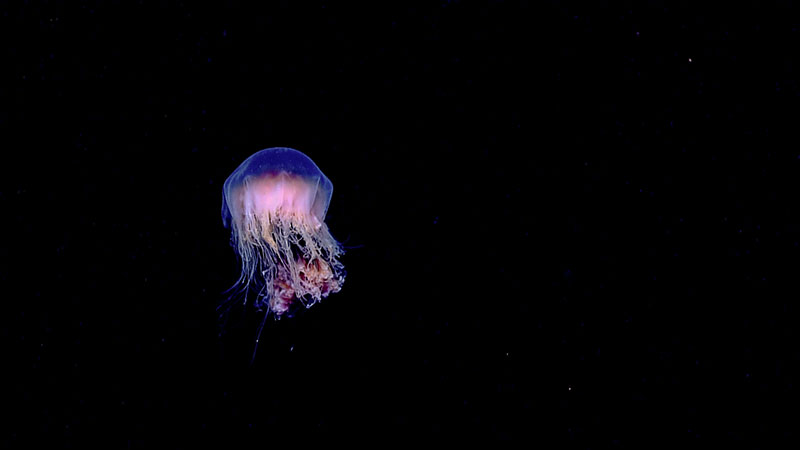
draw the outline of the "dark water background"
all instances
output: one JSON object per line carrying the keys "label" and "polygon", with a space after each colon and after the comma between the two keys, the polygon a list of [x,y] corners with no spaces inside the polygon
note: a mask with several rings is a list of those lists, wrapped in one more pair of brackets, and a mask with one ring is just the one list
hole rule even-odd
{"label": "dark water background", "polygon": [[[700,9],[692,3],[455,2],[359,7],[330,3],[285,3],[254,11],[240,2],[202,6],[193,2],[34,2],[0,6],[2,178],[0,196],[6,238],[0,248],[6,374],[1,446],[18,449],[48,442],[49,448],[266,447],[280,440],[363,441],[376,445],[408,440],[418,443],[502,440],[584,448],[733,444],[755,447],[796,440],[798,276],[800,249],[797,53],[799,15],[789,2]],[[327,221],[334,235],[351,248],[343,259],[349,275],[342,291],[292,319],[267,322],[256,362],[248,366],[259,317],[240,313],[221,332],[214,309],[240,270],[220,218],[222,183],[241,161],[258,149],[284,145],[306,152],[335,184]]]}

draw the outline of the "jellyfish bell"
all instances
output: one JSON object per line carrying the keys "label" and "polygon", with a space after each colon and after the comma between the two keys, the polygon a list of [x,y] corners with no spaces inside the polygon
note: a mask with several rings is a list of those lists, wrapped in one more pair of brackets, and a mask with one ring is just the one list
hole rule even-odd
{"label": "jellyfish bell", "polygon": [[224,226],[231,229],[231,242],[242,263],[241,276],[232,289],[243,295],[246,303],[249,292],[255,292],[255,307],[266,310],[265,315],[271,312],[277,317],[284,315],[295,305],[300,304],[309,307],[341,289],[345,276],[344,268],[338,259],[343,253],[342,247],[333,237],[324,221],[334,186],[310,158],[297,150],[286,148],[269,148],[255,153],[244,161],[225,181],[223,191],[222,218]]}

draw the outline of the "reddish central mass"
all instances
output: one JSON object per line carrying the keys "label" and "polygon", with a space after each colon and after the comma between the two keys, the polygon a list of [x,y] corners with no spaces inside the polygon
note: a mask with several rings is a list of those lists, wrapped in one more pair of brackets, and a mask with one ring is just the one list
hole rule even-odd
{"label": "reddish central mass", "polygon": [[280,271],[273,284],[273,290],[270,300],[270,308],[277,317],[287,312],[296,299],[305,304],[304,298],[308,293],[316,300],[326,297],[331,293],[340,291],[340,283],[334,276],[327,263],[317,258],[309,262],[300,256],[295,262],[299,270],[299,277],[302,284],[293,288],[291,284],[291,278],[286,271]]}

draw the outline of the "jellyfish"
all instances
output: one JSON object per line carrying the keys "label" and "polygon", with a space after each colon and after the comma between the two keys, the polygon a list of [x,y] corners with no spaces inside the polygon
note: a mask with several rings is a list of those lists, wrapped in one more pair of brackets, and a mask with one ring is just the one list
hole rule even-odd
{"label": "jellyfish", "polygon": [[243,295],[245,304],[251,293],[255,293],[254,305],[258,311],[264,311],[264,322],[271,311],[278,319],[298,305],[309,307],[341,289],[345,276],[344,267],[339,260],[344,248],[333,237],[324,221],[334,186],[307,155],[290,148],[269,148],[257,152],[245,160],[225,181],[223,190],[222,217],[224,227],[231,229],[231,243],[241,262],[241,275],[230,291]]}

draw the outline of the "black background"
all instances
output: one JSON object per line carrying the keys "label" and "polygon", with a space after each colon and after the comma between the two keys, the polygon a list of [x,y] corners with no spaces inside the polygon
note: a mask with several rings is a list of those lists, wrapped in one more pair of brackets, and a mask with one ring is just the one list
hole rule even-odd
{"label": "black background", "polygon": [[[436,442],[503,440],[585,448],[727,444],[763,447],[797,439],[797,278],[800,249],[797,53],[800,19],[790,2],[756,2],[699,9],[695,2],[450,2],[368,6],[288,2],[253,11],[243,3],[159,2],[4,2],[1,10],[0,133],[3,137],[0,199],[6,231],[0,249],[5,383],[2,447],[30,447],[47,440],[53,447],[170,448],[269,446],[279,441]],[[260,148],[290,146],[308,154],[335,184],[327,224],[345,246],[348,277],[342,291],[294,318],[267,322],[256,359],[249,363],[259,317],[241,307],[222,328],[214,311],[240,270],[220,218],[222,183],[241,161]]]}

